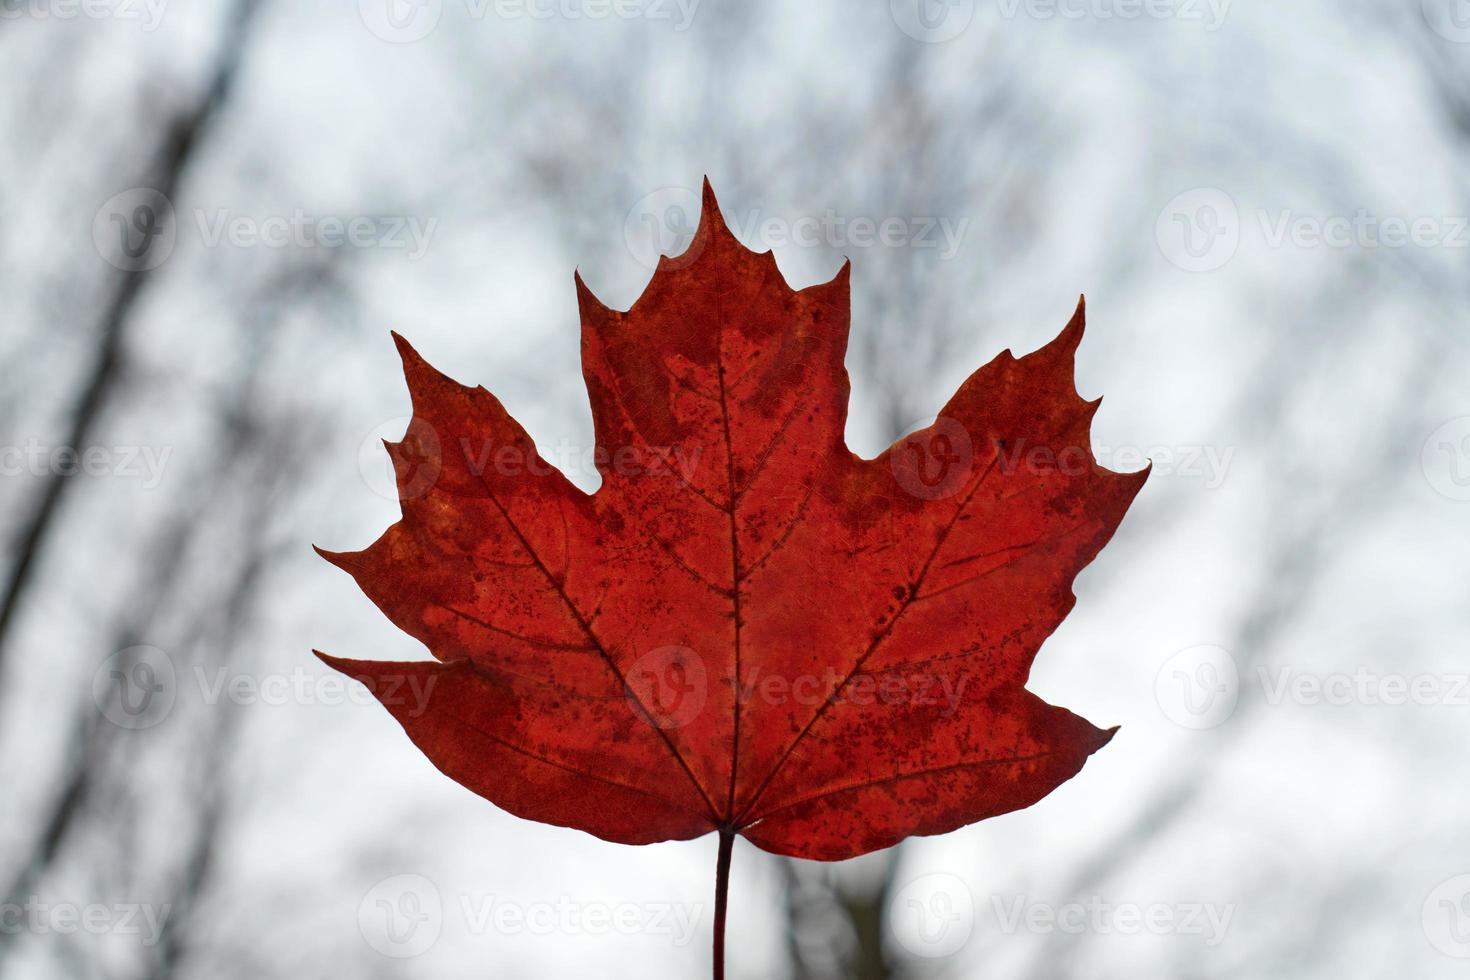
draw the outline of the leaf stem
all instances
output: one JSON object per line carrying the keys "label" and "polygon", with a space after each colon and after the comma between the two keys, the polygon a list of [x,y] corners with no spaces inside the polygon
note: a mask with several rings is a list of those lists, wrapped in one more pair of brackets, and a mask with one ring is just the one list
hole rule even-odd
{"label": "leaf stem", "polygon": [[725,942],[726,917],[731,861],[735,834],[733,830],[722,828],[719,832],[719,843],[715,889],[715,903],[713,933],[713,980],[724,980]]}

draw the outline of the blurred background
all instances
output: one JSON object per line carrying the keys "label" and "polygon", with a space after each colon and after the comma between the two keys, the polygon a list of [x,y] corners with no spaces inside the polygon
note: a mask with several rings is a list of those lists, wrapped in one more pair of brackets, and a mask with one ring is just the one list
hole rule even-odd
{"label": "blurred background", "polygon": [[1077,581],[1078,606],[1040,653],[1031,689],[1121,734],[1072,781],[1031,809],[836,866],[780,860],[741,843],[734,858],[730,974],[741,978],[1452,978],[1470,960],[1470,781],[1465,780],[1470,491],[1470,5],[1461,0],[807,0],[257,0],[0,0],[0,742],[0,978],[685,977],[708,975],[715,839],[633,848],[509,817],[436,772],[380,707],[309,654],[416,660],[425,653],[309,547],[362,548],[398,516],[381,438],[402,435],[409,407],[390,328],[459,380],[492,389],[578,485],[596,487],[571,273],[619,309],[636,299],[658,255],[686,245],[707,173],[733,231],[804,287],[854,261],[849,444],[868,455],[930,418],[966,374],[1005,348],[1030,351],[1055,335],[1085,291],[1090,330],[1078,357],[1082,395],[1107,395],[1092,434],[1104,465],[1155,471],[1113,542]]}

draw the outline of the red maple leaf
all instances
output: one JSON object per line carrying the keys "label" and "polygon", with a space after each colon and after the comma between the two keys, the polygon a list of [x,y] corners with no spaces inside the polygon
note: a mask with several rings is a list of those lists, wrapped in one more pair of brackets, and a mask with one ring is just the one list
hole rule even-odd
{"label": "red maple leaf", "polygon": [[391,445],[404,516],[364,552],[321,554],[348,572],[394,623],[426,644],[436,661],[397,663],[322,658],[372,688],[423,752],[448,776],[514,814],[630,844],[721,834],[721,889],[735,833],[774,853],[827,860],[849,858],[918,834],[937,834],[1032,804],[1071,777],[1112,734],[1024,689],[1035,652],[1075,603],[1070,583],[1111,536],[1147,474],[1114,474],[1096,465],[1088,433],[1097,402],[1083,402],[1073,387],[1073,355],[1083,331],[1083,305],[1053,342],[1019,360],[1006,351],[970,376],[929,427],[905,437],[874,460],[858,458],[844,446],[850,264],[828,283],[791,291],[770,254],[747,251],[727,230],[706,182],[702,221],[686,254],[662,261],[644,293],[627,313],[605,308],[578,278],[584,372],[594,417],[601,488],[587,495],[541,458],[527,433],[484,388],[468,388],[438,373],[399,338],[414,414],[403,441]]}

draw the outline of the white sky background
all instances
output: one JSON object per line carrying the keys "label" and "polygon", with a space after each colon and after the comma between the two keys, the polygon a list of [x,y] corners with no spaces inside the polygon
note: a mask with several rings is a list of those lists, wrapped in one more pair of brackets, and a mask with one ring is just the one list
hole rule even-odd
{"label": "white sky background", "polygon": [[[1464,583],[1470,579],[1470,346],[1466,336],[1470,46],[1446,2],[1158,3],[1165,16],[1117,17],[1127,0],[1017,4],[1004,0],[931,5],[942,40],[911,37],[913,4],[703,2],[633,19],[479,15],[463,0],[429,4],[434,29],[412,44],[385,41],[377,3],[265,2],[250,29],[237,81],[173,196],[179,239],[128,317],[120,374],[89,444],[168,453],[160,481],[118,472],[73,477],[0,662],[0,848],[8,877],[24,862],[68,768],[68,737],[127,621],[177,667],[177,706],[161,724],[108,741],[108,774],[35,890],[47,904],[164,904],[176,890],[200,780],[227,787],[210,876],[188,925],[178,976],[689,977],[707,972],[714,839],[633,849],[509,817],[438,774],[378,705],[320,703],[321,687],[277,704],[207,705],[195,668],[216,680],[236,561],[253,546],[264,549],[252,601],[232,627],[227,675],[329,677],[308,651],[393,660],[425,655],[308,546],[362,548],[396,518],[370,438],[400,435],[409,404],[388,331],[396,328],[447,374],[494,391],[548,452],[591,445],[571,271],[614,307],[627,307],[647,281],[642,216],[668,217],[709,174],[729,222],[760,248],[762,221],[947,218],[957,247],[776,244],[778,264],[795,286],[824,280],[853,259],[851,446],[867,455],[934,412],[968,373],[1006,347],[1027,352],[1055,335],[1084,291],[1090,312],[1078,388],[1107,398],[1092,431],[1104,463],[1157,468],[1114,541],[1077,581],[1078,606],[1037,658],[1032,690],[1122,733],[1074,779],[1032,809],[904,847],[894,886],[943,887],[974,906],[971,937],[950,955],[921,961],[895,932],[892,955],[919,977],[1460,977],[1470,948],[1470,885],[1462,754],[1470,715]],[[164,4],[157,25],[118,16],[60,19],[52,3],[0,3],[0,27],[0,445],[57,447],[98,351],[101,313],[118,280],[91,240],[99,206],[138,184],[170,115],[195,100],[217,57],[224,5]],[[212,244],[200,226],[225,212],[253,223],[299,211],[311,217],[399,216],[429,230],[425,250]],[[163,976],[138,936],[0,934],[1,977]],[[783,976],[787,968],[782,876],[771,857],[737,850],[730,928],[733,977]],[[1229,913],[1225,935],[1006,927],[997,910],[1089,903]],[[557,903],[696,915],[694,935],[476,928],[489,900],[525,909]],[[415,958],[385,958],[365,939],[380,880],[423,875],[444,902],[437,941]],[[1440,703],[1387,705],[1353,690],[1344,705],[1270,696],[1280,679],[1361,673],[1427,679]],[[1313,243],[1311,226],[1357,215],[1427,223],[1421,244]],[[1179,683],[1199,675],[1201,644],[1238,672],[1233,716],[1190,714]],[[0,481],[0,532],[22,532],[46,474],[7,471]],[[177,522],[193,528],[167,592],[154,588],[162,538]],[[254,437],[244,458],[221,463],[231,420],[243,414]],[[1228,233],[1190,257],[1178,236],[1218,227]],[[228,712],[234,734],[224,749],[204,740]]]}

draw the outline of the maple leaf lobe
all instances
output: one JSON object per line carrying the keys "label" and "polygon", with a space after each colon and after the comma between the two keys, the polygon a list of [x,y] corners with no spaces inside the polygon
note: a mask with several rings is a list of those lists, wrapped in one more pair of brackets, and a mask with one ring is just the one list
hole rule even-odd
{"label": "maple leaf lobe", "polygon": [[1031,805],[1074,774],[1112,735],[1024,689],[1035,652],[1075,603],[1070,583],[1110,537],[1148,473],[1114,474],[1097,465],[1088,436],[1097,402],[1084,402],[1073,388],[1073,357],[1083,331],[1083,303],[1055,341],[1019,359],[1005,351],[963,383],[934,422],[867,461],[845,448],[850,263],[830,282],[792,291],[769,254],[747,251],[726,228],[706,181],[702,219],[687,252],[663,262],[629,311],[606,308],[576,275],[584,366],[603,485],[586,495],[540,457],[531,439],[491,393],[443,377],[396,335],[414,405],[406,438],[391,446],[404,517],[364,552],[323,555],[348,572],[394,623],[423,642],[437,659],[413,664],[322,658],[370,687],[430,759],[450,777],[514,814],[632,844],[734,829],[768,851],[835,860]]}

